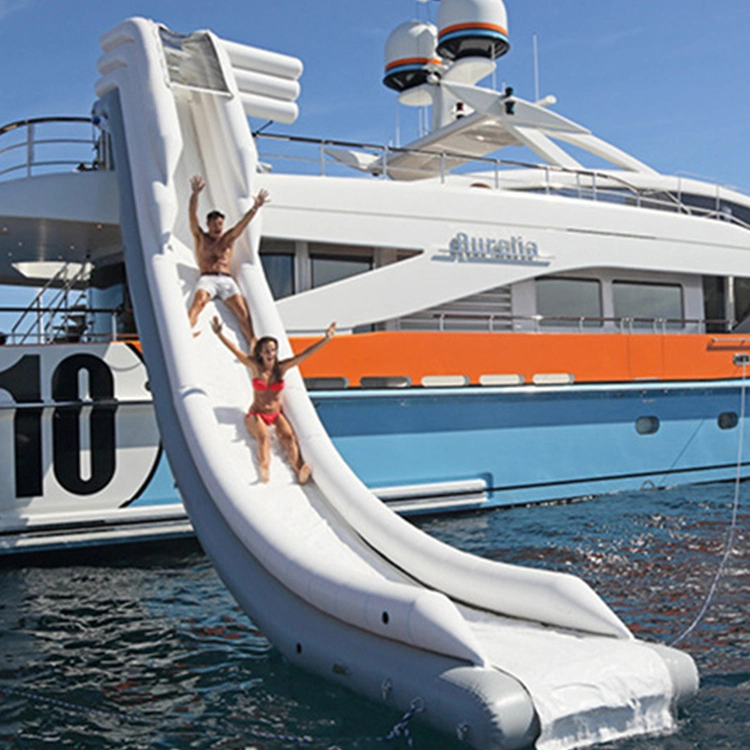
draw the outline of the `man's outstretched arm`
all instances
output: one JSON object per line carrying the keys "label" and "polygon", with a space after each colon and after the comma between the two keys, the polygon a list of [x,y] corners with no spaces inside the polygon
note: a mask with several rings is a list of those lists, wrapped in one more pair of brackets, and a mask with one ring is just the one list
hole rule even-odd
{"label": "man's outstretched arm", "polygon": [[245,230],[250,223],[257,212],[269,199],[269,194],[267,190],[261,189],[256,196],[253,205],[234,226],[229,229],[224,235],[232,241],[236,240]]}
{"label": "man's outstretched arm", "polygon": [[205,181],[201,175],[195,175],[190,179],[191,191],[191,195],[189,201],[189,215],[190,229],[192,234],[196,239],[201,237],[202,233],[197,211],[199,193],[204,189],[206,185]]}

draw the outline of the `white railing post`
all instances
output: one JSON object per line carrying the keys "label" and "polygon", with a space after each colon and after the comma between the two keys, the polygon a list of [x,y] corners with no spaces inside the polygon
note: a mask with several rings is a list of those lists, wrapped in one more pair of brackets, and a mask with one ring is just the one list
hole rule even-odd
{"label": "white railing post", "polygon": [[26,169],[27,177],[30,177],[32,173],[32,166],[34,162],[34,124],[28,124],[27,127],[26,160]]}
{"label": "white railing post", "polygon": [[44,341],[44,328],[42,320],[42,310],[41,297],[38,297],[36,301],[37,313],[37,343],[42,344]]}

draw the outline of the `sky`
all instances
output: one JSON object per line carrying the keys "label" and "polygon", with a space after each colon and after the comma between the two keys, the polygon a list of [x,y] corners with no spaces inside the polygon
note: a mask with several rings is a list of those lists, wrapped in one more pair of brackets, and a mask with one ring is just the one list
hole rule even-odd
{"label": "sky", "polygon": [[[534,99],[534,37],[537,41],[540,94],[557,96],[555,111],[591,129],[594,133],[663,172],[702,177],[750,193],[750,42],[750,4],[749,0],[506,0],[511,49],[498,63],[497,82],[512,85],[520,97]],[[396,94],[382,85],[385,41],[395,26],[414,17],[436,21],[438,1],[397,0],[104,0],[0,0],[0,46],[5,64],[0,71],[0,124],[35,116],[88,114],[93,103],[100,35],[127,17],[138,15],[152,18],[183,34],[208,27],[221,37],[301,57],[305,65],[298,121],[291,126],[275,124],[270,131],[369,143],[395,143],[397,111],[402,145],[418,136],[417,111],[396,105]]]}

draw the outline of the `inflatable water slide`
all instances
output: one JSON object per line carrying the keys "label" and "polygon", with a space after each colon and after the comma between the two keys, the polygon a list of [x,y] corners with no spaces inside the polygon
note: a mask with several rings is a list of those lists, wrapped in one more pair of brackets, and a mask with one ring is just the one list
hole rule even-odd
{"label": "inflatable water slide", "polygon": [[[203,333],[194,337],[185,312],[198,276],[188,218],[191,175],[202,174],[208,185],[201,195],[201,208],[221,207],[230,226],[252,205],[259,165],[247,115],[289,123],[296,119],[301,63],[294,58],[219,39],[208,30],[182,36],[150,20],[133,17],[103,36],[96,109],[100,123],[112,133],[121,198],[121,222],[128,276],[162,438],[184,502],[202,545],[237,601],[289,661],[403,712],[418,700],[421,719],[483,750],[535,747],[545,750],[579,747],[634,735],[672,731],[678,703],[697,690],[697,670],[689,655],[636,640],[620,619],[581,579],[568,575],[507,565],[474,557],[435,540],[391,512],[363,486],[337,453],[321,425],[297,371],[288,372],[283,409],[297,431],[304,456],[313,468],[313,481],[300,487],[278,449],[273,454],[270,483],[260,483],[252,444],[242,420],[253,395],[249,372],[223,347],[207,326],[210,315],[222,315],[229,333],[242,341],[232,316],[221,303],[203,312]],[[258,259],[262,211],[235,246],[234,275],[250,304],[256,332],[277,337],[282,358],[292,353]]]}

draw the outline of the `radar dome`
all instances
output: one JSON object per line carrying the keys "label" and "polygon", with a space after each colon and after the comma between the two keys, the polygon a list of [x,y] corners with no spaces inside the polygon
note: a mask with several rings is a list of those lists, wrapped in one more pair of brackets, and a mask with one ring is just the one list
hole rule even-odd
{"label": "radar dome", "polygon": [[449,60],[456,60],[466,57],[485,57],[493,60],[505,54],[510,46],[507,28],[507,13],[502,0],[441,0],[438,12],[438,54]]}
{"label": "radar dome", "polygon": [[414,20],[400,25],[389,35],[385,49],[385,76],[382,83],[397,91],[403,91],[425,83],[429,74],[439,68],[441,61],[436,53],[437,39],[437,28],[433,25],[422,21]]}

